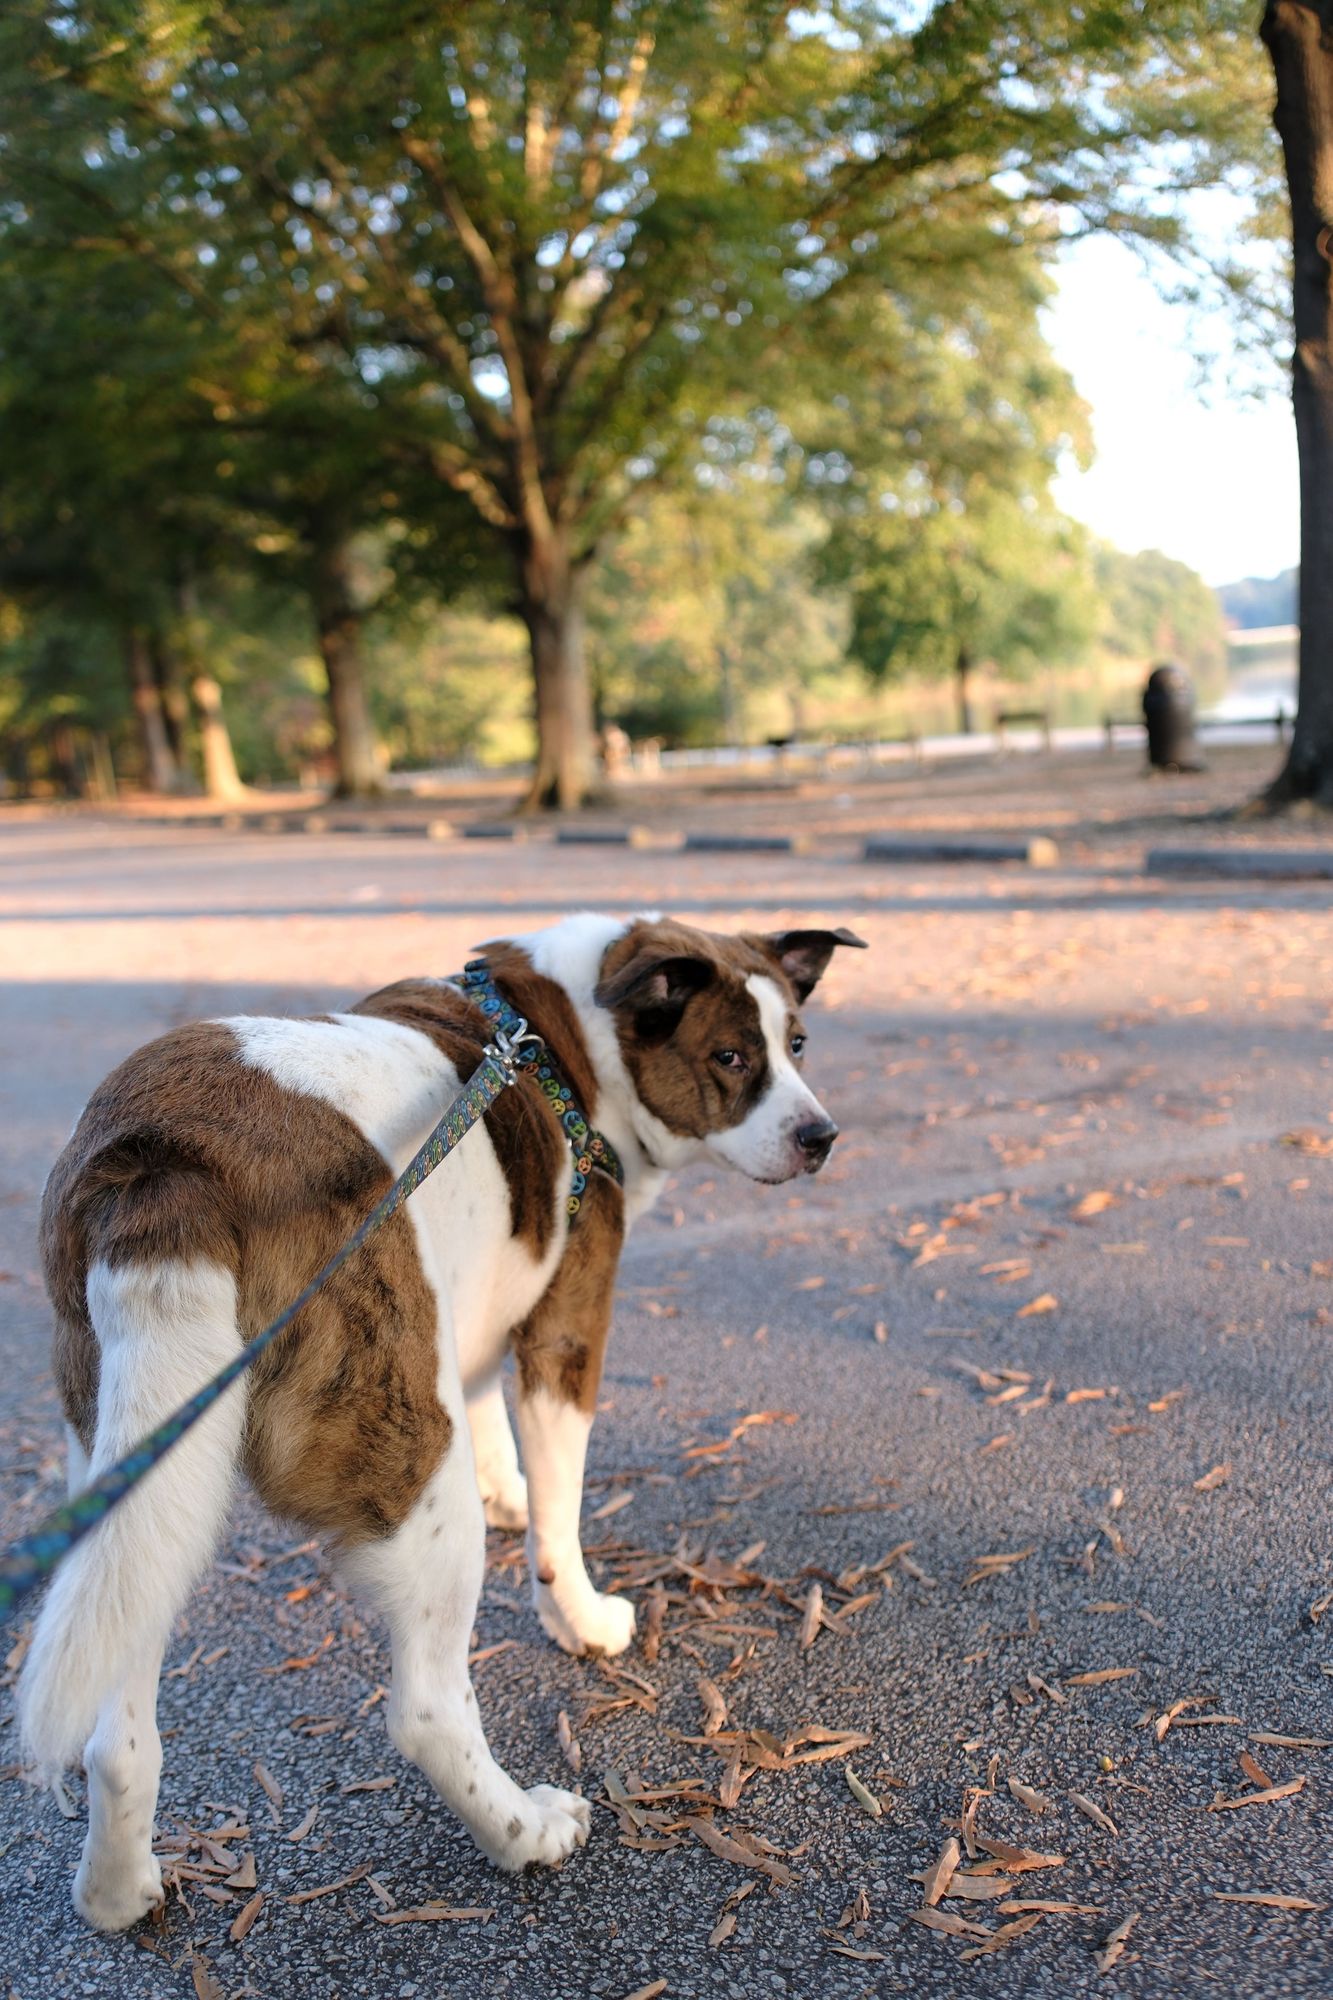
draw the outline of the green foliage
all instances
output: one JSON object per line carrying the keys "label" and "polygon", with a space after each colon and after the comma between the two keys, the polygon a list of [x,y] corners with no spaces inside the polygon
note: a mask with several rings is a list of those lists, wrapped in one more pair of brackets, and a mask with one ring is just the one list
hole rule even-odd
{"label": "green foliage", "polygon": [[1110,651],[1138,659],[1172,660],[1199,674],[1216,670],[1225,658],[1224,619],[1217,595],[1187,566],[1153,549],[1131,555],[1103,546],[1095,552],[1096,581],[1105,603],[1102,636]]}
{"label": "green foliage", "polygon": [[846,611],[843,599],[818,590],[812,560],[825,531],[815,509],[764,478],[762,465],[730,483],[695,489],[679,500],[661,498],[632,518],[607,552],[588,602],[589,644],[600,718],[618,724],[633,738],[657,736],[669,745],[748,740],[755,735],[791,728],[805,692],[841,667],[845,652]]}
{"label": "green foliage", "polygon": [[[569,578],[590,567],[592,650],[604,708],[689,734],[741,725],[758,681],[796,690],[832,656],[846,608],[775,581],[809,561],[816,503],[835,523],[824,575],[852,596],[859,647],[877,666],[926,659],[970,623],[997,657],[1050,657],[1085,624],[1085,558],[1044,506],[1051,464],[1078,441],[1079,417],[1036,331],[1045,264],[1060,240],[1107,228],[1175,257],[1188,285],[1248,298],[1239,269],[1191,241],[1184,197],[1225,181],[1265,227],[1277,174],[1251,9],[1232,0],[1076,7],[1047,0],[941,0],[912,10],[846,0],[821,15],[765,0],[446,0],[431,8],[374,0],[7,0],[0,25],[0,456],[0,576],[23,600],[111,625],[176,617],[182,578],[220,607],[264,585],[310,593],[335,549],[375,547],[356,615],[376,612],[384,714],[397,746],[485,740],[469,678],[474,639],[435,651],[420,689],[392,665],[426,605],[456,598],[551,611],[568,651],[578,620]],[[684,494],[706,571],[682,605],[633,522],[657,492]],[[726,537],[753,468],[789,484],[791,553],[760,567]],[[896,578],[913,563],[930,604],[912,638],[892,605]],[[627,564],[655,598],[633,631],[614,603]]]}

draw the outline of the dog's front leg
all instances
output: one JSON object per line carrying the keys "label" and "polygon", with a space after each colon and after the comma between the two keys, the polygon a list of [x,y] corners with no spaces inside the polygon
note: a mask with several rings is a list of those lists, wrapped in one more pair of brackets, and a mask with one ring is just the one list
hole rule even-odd
{"label": "dog's front leg", "polygon": [[628,1646],[636,1629],[634,1607],[627,1598],[599,1593],[588,1576],[581,1547],[579,1528],[587,1444],[596,1405],[622,1233],[620,1193],[613,1183],[593,1174],[565,1256],[545,1296],[513,1338],[519,1377],[518,1423],[529,1503],[528,1552],[535,1606],[545,1631],[570,1653],[618,1654]]}

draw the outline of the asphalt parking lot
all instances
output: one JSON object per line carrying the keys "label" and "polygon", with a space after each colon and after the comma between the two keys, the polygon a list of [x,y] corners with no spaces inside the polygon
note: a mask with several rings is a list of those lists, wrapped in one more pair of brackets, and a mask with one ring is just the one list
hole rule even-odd
{"label": "asphalt parking lot", "polygon": [[[1333,922],[1327,885],[1156,883],[1100,859],[1049,870],[855,866],[839,856],[710,855],[197,831],[40,817],[0,824],[0,1488],[8,1537],[60,1496],[59,1435],[34,1237],[41,1182],[91,1086],[140,1040],[198,1015],[328,1007],[411,971],[451,972],[481,939],[535,928],[571,908],[664,908],[714,928],[849,922],[872,950],[840,956],[811,1010],[810,1076],[845,1133],[818,1182],[770,1190],[697,1172],[674,1185],[627,1250],[585,1510],[585,1541],[661,1627],[612,1669],[559,1656],[535,1626],[518,1545],[497,1536],[476,1639],[478,1699],[498,1756],[521,1781],[579,1782],[595,1804],[592,1840],[557,1876],[497,1877],[389,1744],[381,1720],[387,1649],[304,1536],[242,1500],[220,1562],[180,1624],[162,1690],[161,1849],[180,1877],[160,1925],[95,1939],[71,1912],[83,1782],[70,1776],[67,1816],[0,1764],[0,1973],[16,1999],[244,1995],[317,2000],[666,1995],[1326,1995],[1333,1990],[1333,1600],[1329,1326],[1333,1324]],[[921,1881],[953,1837],[963,1868],[923,1924]]]}

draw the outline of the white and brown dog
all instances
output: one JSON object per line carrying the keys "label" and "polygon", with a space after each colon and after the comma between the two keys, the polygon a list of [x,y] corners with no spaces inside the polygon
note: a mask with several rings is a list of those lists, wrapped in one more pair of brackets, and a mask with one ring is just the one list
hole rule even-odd
{"label": "white and brown dog", "polygon": [[[324,1288],[291,1328],[58,1571],[37,1624],[19,1690],[25,1744],[49,1774],[85,1754],[90,1818],[73,1900],[90,1924],[112,1931],[138,1920],[163,1894],[151,1838],[162,1752],[154,1714],[163,1647],[221,1535],[238,1466],[271,1508],[327,1538],[345,1575],[387,1618],[393,1646],[389,1733],[500,1867],[558,1863],[588,1834],[588,1804],[553,1786],[521,1790],[490,1756],[466,1660],[484,1569],[484,1523],[525,1526],[536,1609],[545,1631],[568,1652],[620,1653],[636,1629],[630,1601],[598,1593],[587,1575],[578,1536],[583,1473],[624,1231],[678,1167],[708,1156],[767,1183],[818,1170],[837,1132],[799,1073],[805,1037],[797,1012],[838,946],[862,942],[843,929],[720,937],[667,921],[582,915],[485,953],[495,986],[545,1040],[588,1117],[620,1156],[624,1184],[593,1170],[571,1228],[569,1145],[549,1102],[530,1075],[504,1094],[467,1142]],[[44,1262],[56,1319],[55,1366],[69,1427],[71,1490],[113,1462],[276,1317],[382,1195],[480,1059],[490,1024],[457,982],[401,981],[341,1014],[304,1019],[241,1017],[177,1029],[129,1058],[96,1092],[50,1178],[41,1219]],[[515,1353],[522,1477],[499,1378],[506,1349]]]}

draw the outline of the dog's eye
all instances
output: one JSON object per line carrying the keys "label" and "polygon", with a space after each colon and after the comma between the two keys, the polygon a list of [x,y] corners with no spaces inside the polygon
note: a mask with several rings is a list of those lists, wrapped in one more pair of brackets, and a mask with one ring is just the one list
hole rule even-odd
{"label": "dog's eye", "polygon": [[746,1059],[739,1051],[732,1049],[724,1049],[713,1052],[712,1059],[720,1068],[736,1073],[744,1071],[747,1067]]}
{"label": "dog's eye", "polygon": [[799,1059],[803,1053],[806,1045],[807,1037],[803,1034],[799,1033],[793,1035],[790,1039],[789,1048],[793,1058]]}

